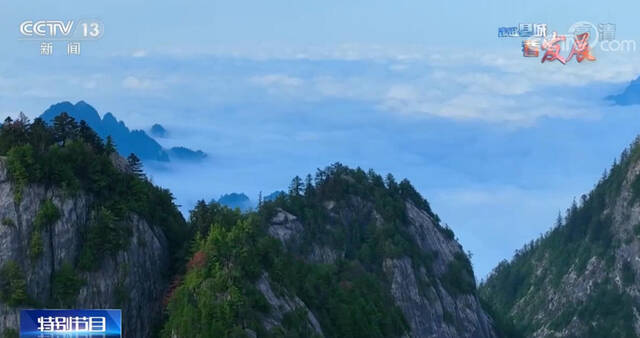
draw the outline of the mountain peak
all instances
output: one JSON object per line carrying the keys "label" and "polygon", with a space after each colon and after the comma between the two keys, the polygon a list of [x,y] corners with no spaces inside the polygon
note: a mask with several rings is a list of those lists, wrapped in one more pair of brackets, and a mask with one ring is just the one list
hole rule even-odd
{"label": "mountain peak", "polygon": [[90,126],[101,136],[105,133],[101,125],[101,119],[97,111],[90,105],[83,101],[78,101],[75,105],[68,101],[64,101],[50,106],[40,117],[47,123],[53,123],[53,119],[61,113],[65,112],[74,118],[79,121],[83,120]]}
{"label": "mountain peak", "polygon": [[[20,322],[19,309],[31,307],[66,308],[116,307],[122,309],[122,325],[127,328],[127,337],[155,337],[154,328],[163,316],[159,304],[168,285],[167,276],[179,262],[171,258],[187,240],[188,229],[169,192],[154,185],[88,130],[35,125],[27,121],[6,122],[0,133],[0,196],[0,220],[0,315],[0,337],[12,337]],[[6,132],[19,129],[25,137],[17,138]],[[27,132],[36,129],[37,133]]]}
{"label": "mountain peak", "polygon": [[[288,192],[271,201],[263,201],[257,210],[244,213],[222,208],[216,203],[199,202],[190,216],[193,228],[198,230],[195,253],[189,264],[191,268],[181,280],[190,281],[178,287],[168,305],[168,322],[163,331],[178,336],[197,336],[192,327],[214,324],[218,332],[229,332],[235,327],[252,330],[250,336],[262,336],[261,332],[277,332],[280,336],[375,337],[459,337],[493,338],[497,336],[490,318],[483,310],[476,295],[474,275],[469,259],[453,236],[443,230],[427,203],[413,188],[407,179],[397,183],[390,174],[384,178],[372,171],[354,170],[337,163],[311,176],[293,178]],[[242,316],[223,321],[216,318],[199,316],[188,326],[181,325],[199,310],[197,302],[188,301],[206,296],[213,300],[209,308],[224,309],[234,306],[226,295],[231,287],[240,295],[252,295],[243,303]],[[194,288],[193,285],[206,285],[209,280],[231,281],[232,286]],[[243,326],[244,318],[254,318],[249,327]],[[244,198],[244,193],[226,195]],[[212,269],[208,266],[225,267]]]}
{"label": "mountain peak", "polygon": [[252,203],[247,195],[243,193],[238,193],[234,192],[232,193],[223,195],[218,199],[218,203],[222,205],[226,206],[232,209],[239,209],[242,211],[246,211],[252,208]]}
{"label": "mountain peak", "polygon": [[103,118],[103,121],[112,121],[117,123],[118,121],[115,117],[111,112],[106,112]]}
{"label": "mountain peak", "polygon": [[94,107],[84,101],[78,101],[75,105],[67,101],[64,101],[50,106],[41,116],[47,123],[52,123],[53,119],[64,111],[77,120],[84,120],[101,138],[106,139],[109,135],[113,138],[119,153],[125,156],[134,153],[143,160],[169,161],[171,155],[180,160],[184,160],[197,161],[203,159],[207,155],[200,151],[195,151],[182,147],[177,147],[170,150],[165,150],[158,142],[141,130],[130,130],[123,121],[118,120],[114,114],[107,112],[102,119]]}
{"label": "mountain peak", "polygon": [[163,138],[167,137],[169,133],[168,132],[163,126],[157,123],[155,124],[153,124],[150,130],[151,135],[155,137],[158,137]]}

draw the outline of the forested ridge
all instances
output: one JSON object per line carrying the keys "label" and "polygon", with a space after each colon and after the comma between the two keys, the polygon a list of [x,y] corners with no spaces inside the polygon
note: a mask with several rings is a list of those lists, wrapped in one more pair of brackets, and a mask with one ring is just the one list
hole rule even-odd
{"label": "forested ridge", "polygon": [[558,215],[556,223],[552,229],[517,252],[512,260],[501,262],[480,287],[480,294],[488,308],[492,309],[494,316],[511,336],[542,336],[556,332],[561,336],[584,335],[591,337],[637,337],[636,323],[639,300],[633,295],[638,273],[633,259],[638,253],[637,242],[640,238],[640,224],[633,210],[640,199],[640,178],[636,171],[640,158],[640,146],[637,139],[603,175],[592,191],[583,195],[562,214]]}
{"label": "forested ridge", "polygon": [[[422,198],[407,180],[397,182],[391,174],[384,178],[372,171],[354,170],[337,163],[305,178],[294,177],[288,192],[271,201],[261,201],[257,211],[245,213],[212,203],[199,202],[190,215],[190,223],[197,233],[191,249],[192,256],[187,265],[187,272],[176,281],[167,301],[168,320],[162,335],[210,337],[219,336],[243,336],[255,334],[260,337],[307,337],[317,335],[308,324],[308,311],[315,314],[326,337],[384,337],[401,336],[410,332],[407,322],[389,292],[389,281],[382,268],[385,258],[409,256],[415,266],[429,269],[437,252],[425,252],[418,247],[406,228],[407,218],[405,203],[412,203],[424,210],[433,218],[447,241],[454,241],[454,234],[448,227],[442,226],[426,200]],[[307,307],[285,313],[281,325],[266,330],[262,320],[275,310],[255,285],[266,273],[279,293],[298,296]],[[471,265],[466,255],[460,254],[441,280],[452,294],[475,294],[475,285]],[[271,220],[281,209],[299,216],[305,228],[296,244],[286,246],[267,233]],[[370,201],[385,223],[381,226],[373,225],[366,216],[355,214],[347,227],[333,227],[326,203],[350,210],[354,199]],[[338,249],[343,255],[331,264],[319,264],[306,260],[318,246]]]}
{"label": "forested ridge", "polygon": [[[31,123],[23,114],[16,120],[6,118],[0,129],[0,155],[5,157],[9,175],[14,185],[14,199],[19,203],[22,198],[22,191],[28,184],[38,184],[48,187],[59,187],[71,196],[80,193],[86,193],[92,197],[94,214],[94,224],[86,234],[85,247],[81,258],[77,263],[80,268],[89,269],[96,267],[95,263],[105,251],[114,252],[125,246],[128,238],[128,228],[120,226],[122,220],[130,213],[135,213],[152,224],[157,224],[166,234],[176,254],[189,235],[184,219],[173,203],[173,195],[167,190],[155,186],[145,177],[140,160],[132,153],[126,161],[117,155],[116,146],[109,136],[105,142],[83,121],[78,122],[65,113],[56,116],[51,126],[38,117]],[[39,242],[36,237],[30,241],[37,254]],[[122,167],[117,169],[116,163]]]}
{"label": "forested ridge", "polygon": [[[6,166],[13,202],[21,206],[35,187],[61,192],[71,200],[78,196],[87,196],[89,220],[78,231],[80,245],[73,259],[52,270],[50,299],[43,302],[30,296],[24,265],[14,261],[4,262],[0,268],[0,302],[11,306],[72,307],[89,273],[98,273],[107,257],[114,257],[125,250],[149,250],[144,242],[133,242],[133,215],[160,229],[168,241],[169,263],[157,278],[170,279],[162,303],[162,319],[155,324],[154,335],[170,337],[313,337],[402,337],[416,330],[441,333],[445,337],[495,336],[489,320],[477,303],[475,280],[470,260],[456,241],[453,231],[442,223],[429,204],[406,179],[398,182],[391,174],[384,177],[371,170],[353,169],[337,163],[304,178],[294,177],[288,191],[260,201],[256,210],[233,210],[217,203],[200,201],[185,220],[175,206],[171,192],[154,185],[145,175],[141,161],[132,153],[127,159],[120,157],[111,138],[102,139],[84,122],[63,113],[54,118],[50,126],[40,118],[30,121],[22,114],[16,121],[8,117],[0,128],[0,160]],[[59,208],[65,197],[55,203],[47,198],[41,202],[25,240],[29,259],[35,263],[54,250],[47,241],[54,228],[65,215]],[[116,304],[126,305],[129,294],[116,279],[113,295]],[[419,309],[431,309],[427,322],[416,313]],[[414,282],[406,287],[402,285],[407,272]],[[13,219],[4,219],[5,226],[16,228]],[[126,277],[127,264],[117,268]],[[3,334],[14,334],[9,328]]]}

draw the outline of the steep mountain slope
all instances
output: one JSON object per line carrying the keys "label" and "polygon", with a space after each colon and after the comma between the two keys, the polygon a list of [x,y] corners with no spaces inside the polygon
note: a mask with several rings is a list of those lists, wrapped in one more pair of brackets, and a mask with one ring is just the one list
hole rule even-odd
{"label": "steep mountain slope", "polygon": [[72,119],[57,119],[51,128],[40,119],[30,123],[24,118],[16,121],[6,120],[0,129],[0,335],[7,337],[17,336],[19,308],[122,308],[125,337],[152,337],[162,321],[161,304],[173,268],[174,258],[185,240],[186,224],[167,191],[158,188],[136,174],[132,167],[90,129],[80,127]]}
{"label": "steep mountain slope", "polygon": [[632,80],[622,93],[615,95],[608,96],[607,99],[614,102],[615,104],[624,106],[629,105],[640,104],[640,77]]}
{"label": "steep mountain slope", "polygon": [[170,149],[163,149],[159,143],[142,130],[130,130],[123,121],[118,121],[113,114],[107,113],[101,119],[95,108],[83,101],[79,101],[75,105],[69,102],[60,102],[49,107],[40,117],[50,124],[55,117],[64,112],[68,114],[79,122],[83,120],[105,141],[108,135],[112,137],[120,154],[127,156],[132,153],[136,154],[142,160],[170,161],[170,159],[195,161],[204,159],[207,155],[201,151],[196,151],[183,147],[174,147]]}
{"label": "steep mountain slope", "polygon": [[518,252],[511,262],[502,262],[480,288],[482,298],[488,303],[512,334],[539,337],[640,337],[640,242],[640,147],[637,140],[628,150],[623,151],[619,164],[614,164],[609,173],[605,173],[594,189],[569,208],[564,219],[559,216],[556,227]]}
{"label": "steep mountain slope", "polygon": [[227,336],[296,337],[496,337],[492,321],[482,309],[475,293],[475,281],[469,260],[449,228],[443,227],[427,203],[406,180],[397,184],[390,174],[385,180],[377,174],[336,164],[324,170],[319,170],[313,183],[310,175],[304,183],[298,176],[292,182],[290,192],[262,204],[257,212],[243,214],[213,203],[200,202],[191,213],[190,223],[198,232],[186,274],[175,281],[167,306],[169,317],[162,334],[167,337],[214,337]]}

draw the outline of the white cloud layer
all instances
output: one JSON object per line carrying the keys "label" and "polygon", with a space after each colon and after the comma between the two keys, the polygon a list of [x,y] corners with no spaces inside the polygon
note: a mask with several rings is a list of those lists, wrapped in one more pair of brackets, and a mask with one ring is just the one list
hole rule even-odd
{"label": "white cloud layer", "polygon": [[127,76],[122,82],[122,86],[127,89],[144,90],[149,89],[153,89],[158,87],[158,85],[149,79],[144,79],[133,76]]}
{"label": "white cloud layer", "polygon": [[[418,118],[433,117],[524,126],[530,125],[541,117],[566,118],[592,118],[594,107],[606,105],[603,92],[598,96],[575,95],[580,88],[595,85],[624,83],[630,81],[640,73],[640,58],[634,54],[604,54],[596,62],[572,63],[561,65],[557,63],[542,63],[537,59],[524,58],[520,55],[481,54],[464,51],[433,52],[419,51],[394,53],[388,50],[368,49],[364,51],[354,48],[347,53],[327,52],[325,56],[351,62],[358,60],[366,65],[384,64],[386,72],[366,71],[342,76],[317,74],[306,79],[287,74],[274,74],[252,78],[252,82],[269,88],[269,94],[277,94],[285,89],[288,96],[294,95],[303,100],[321,100],[327,98],[339,98],[353,100],[370,101],[383,110],[400,116]],[[298,54],[298,57],[313,58],[310,54]]]}
{"label": "white cloud layer", "polygon": [[303,80],[298,78],[281,74],[270,74],[266,75],[256,76],[250,78],[249,81],[252,83],[260,86],[269,87],[279,86],[284,87],[297,87],[303,84]]}
{"label": "white cloud layer", "polygon": [[[71,93],[81,98],[90,98],[97,90],[117,98],[143,95],[151,97],[180,96],[187,95],[215,104],[223,102],[270,97],[275,100],[286,99],[290,101],[317,102],[333,99],[367,103],[384,113],[405,119],[443,118],[458,121],[474,121],[520,127],[535,124],[540,118],[592,118],[606,103],[602,98],[614,92],[594,92],[589,95],[580,95],[580,89],[609,84],[617,89],[640,74],[640,57],[634,53],[598,54],[597,62],[571,63],[564,66],[557,63],[540,63],[539,59],[523,58],[517,51],[509,50],[505,53],[405,46],[387,46],[346,44],[332,47],[276,48],[258,46],[250,49],[232,48],[200,54],[187,51],[182,54],[150,53],[146,50],[133,50],[126,54],[108,57],[103,60],[91,60],[77,68],[78,61],[43,76],[35,71],[4,75],[0,81],[5,97],[18,96],[47,99]],[[100,76],[87,75],[83,69],[89,69]],[[49,83],[57,83],[54,89]]]}

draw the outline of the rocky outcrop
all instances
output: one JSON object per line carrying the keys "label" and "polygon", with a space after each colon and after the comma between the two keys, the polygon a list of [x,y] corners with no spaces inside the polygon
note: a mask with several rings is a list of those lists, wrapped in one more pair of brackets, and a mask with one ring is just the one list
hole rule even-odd
{"label": "rocky outcrop", "polygon": [[281,209],[279,209],[274,217],[272,218],[271,223],[268,229],[268,233],[273,237],[279,239],[282,243],[286,245],[292,237],[300,234],[303,231],[302,224],[299,222],[297,217]]}
{"label": "rocky outcrop", "polygon": [[[24,275],[28,300],[14,307],[0,303],[0,334],[9,328],[18,329],[19,310],[21,306],[43,308],[54,303],[53,278],[64,264],[75,266],[83,245],[83,233],[87,231],[92,215],[92,197],[81,192],[72,195],[58,188],[46,188],[40,185],[29,185],[23,188],[23,196],[19,203],[14,200],[15,187],[8,179],[4,161],[0,161],[0,237],[0,267],[11,262],[16,263]],[[131,213],[123,223],[131,230],[128,245],[115,254],[96,257],[92,271],[75,270],[76,278],[82,282],[72,302],[72,308],[121,308],[123,312],[123,324],[125,337],[150,337],[160,315],[160,303],[167,284],[166,270],[169,263],[169,257],[166,238],[160,229]],[[41,231],[42,251],[37,257],[30,255],[30,239],[35,228],[36,218],[45,201],[50,201],[58,209],[60,216],[55,222]]]}
{"label": "rocky outcrop", "polygon": [[271,305],[271,310],[268,315],[262,317],[262,321],[264,326],[268,331],[276,327],[281,327],[284,316],[290,312],[300,310],[306,312],[308,326],[311,331],[316,333],[318,336],[323,337],[323,333],[319,323],[315,316],[299,298],[295,296],[291,296],[286,294],[278,295],[274,292],[271,286],[271,282],[267,273],[264,273],[257,282],[256,285],[257,289],[262,293],[267,301]]}
{"label": "rocky outcrop", "polygon": [[[430,263],[426,265],[414,261],[408,254],[384,259],[381,268],[387,278],[384,282],[395,303],[401,311],[410,329],[409,336],[416,337],[497,337],[491,318],[484,311],[474,291],[458,292],[448,285],[450,281],[443,278],[450,275],[452,266],[459,257],[466,257],[459,243],[445,236],[441,228],[427,212],[418,208],[412,202],[406,201],[406,223],[404,227],[421,252],[426,256],[431,257]],[[325,229],[352,226],[360,223],[371,224],[381,228],[385,221],[370,202],[358,197],[352,196],[343,202],[326,201],[323,204],[329,215]],[[280,208],[273,218],[267,233],[277,238],[290,248],[296,247],[305,230],[305,225],[294,215]],[[306,252],[306,261],[313,263],[331,264],[344,257],[344,252],[340,245],[334,246],[315,243],[301,252]],[[473,276],[465,272],[461,277],[473,280]]]}
{"label": "rocky outcrop", "polygon": [[[278,209],[275,215],[271,220],[270,225],[267,230],[269,235],[280,240],[285,247],[295,247],[299,245],[304,228],[302,224],[295,215],[281,209]],[[307,257],[307,261],[314,263],[331,264],[336,262],[336,260],[343,257],[343,252],[337,249],[317,244],[313,244]],[[335,202],[328,202],[324,204],[328,211],[332,209]]]}
{"label": "rocky outcrop", "polygon": [[640,141],[636,140],[631,149],[623,152],[620,162],[612,167],[602,178],[591,193],[582,196],[580,201],[567,210],[566,217],[558,219],[556,226],[542,237],[518,251],[511,262],[504,261],[495,269],[481,288],[482,297],[503,317],[508,319],[525,337],[640,337],[640,247]]}
{"label": "rocky outcrop", "polygon": [[431,266],[432,270],[430,273],[423,268],[416,270],[409,257],[384,260],[383,268],[391,283],[391,293],[396,303],[402,311],[411,328],[411,333],[415,337],[495,337],[492,321],[482,308],[476,294],[460,293],[454,293],[444,287],[441,277],[450,270],[450,265],[457,255],[463,254],[460,244],[453,240],[446,239],[437,228],[433,220],[426,212],[415,207],[412,202],[407,202],[406,206],[411,234],[422,250],[436,253]]}

